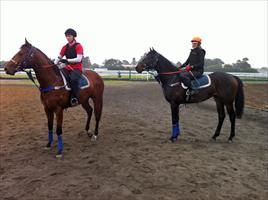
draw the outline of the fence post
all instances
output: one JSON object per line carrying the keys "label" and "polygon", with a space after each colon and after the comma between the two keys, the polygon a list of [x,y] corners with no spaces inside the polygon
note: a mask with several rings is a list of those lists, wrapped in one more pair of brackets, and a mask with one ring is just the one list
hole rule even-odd
{"label": "fence post", "polygon": [[129,71],[129,80],[131,80],[131,68]]}

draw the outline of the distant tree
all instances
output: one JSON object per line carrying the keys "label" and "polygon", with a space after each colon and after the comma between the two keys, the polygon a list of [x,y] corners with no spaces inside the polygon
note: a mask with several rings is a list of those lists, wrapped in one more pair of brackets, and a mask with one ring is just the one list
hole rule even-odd
{"label": "distant tree", "polygon": [[231,71],[233,66],[230,64],[225,64],[223,68],[224,68],[224,71]]}
{"label": "distant tree", "polygon": [[132,65],[137,65],[137,62],[135,58],[133,58],[131,64]]}
{"label": "distant tree", "polygon": [[122,62],[118,59],[114,59],[112,58],[110,59],[105,59],[104,63],[103,61],[104,66],[108,68],[109,69],[114,69],[112,70],[119,69],[126,69],[122,66]]}
{"label": "distant tree", "polygon": [[101,66],[96,63],[95,63],[91,65],[93,66],[91,67],[95,68],[99,68]]}
{"label": "distant tree", "polygon": [[125,65],[129,65],[130,63],[126,60],[122,60],[122,64]]}
{"label": "distant tree", "polygon": [[233,69],[234,67],[236,71],[245,72],[253,71],[251,69],[251,65],[247,62],[249,59],[245,57],[245,58],[242,59],[242,62],[241,60],[237,60],[237,62],[235,63],[233,63]]}
{"label": "distant tree", "polygon": [[179,60],[176,64],[177,67],[181,67],[182,64]]}
{"label": "distant tree", "polygon": [[87,69],[91,67],[92,66],[90,60],[88,56],[84,57],[82,60],[83,68]]}
{"label": "distant tree", "polygon": [[246,57],[241,60],[239,59],[235,62],[237,63],[228,64],[224,64],[224,63],[221,59],[215,58],[217,59],[206,59],[205,62],[205,71],[215,72],[216,71],[234,72],[250,72],[254,73],[258,70],[251,68],[251,66],[248,62],[249,59]]}
{"label": "distant tree", "polygon": [[4,64],[8,61],[0,61],[0,68],[4,68]]}
{"label": "distant tree", "polygon": [[242,59],[243,62],[247,62],[249,59],[246,57]]}
{"label": "distant tree", "polygon": [[218,67],[218,66],[222,66],[224,63],[221,59],[217,58],[213,59],[205,59],[205,67],[211,66],[215,66],[214,65]]}

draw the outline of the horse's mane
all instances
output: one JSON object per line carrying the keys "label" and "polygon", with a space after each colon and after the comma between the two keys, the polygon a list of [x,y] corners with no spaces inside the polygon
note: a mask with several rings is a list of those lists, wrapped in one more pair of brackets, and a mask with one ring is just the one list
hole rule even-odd
{"label": "horse's mane", "polygon": [[39,49],[31,45],[27,44],[23,44],[20,49],[24,48],[24,47],[28,48],[32,46],[32,47],[36,48],[34,49],[36,50],[46,58],[44,59],[47,59],[50,64],[53,65],[52,67],[55,72],[57,76],[61,76],[60,73],[59,69],[48,56]]}
{"label": "horse's mane", "polygon": [[174,63],[170,61],[162,55],[154,50],[159,56],[160,59],[161,57],[161,61],[166,65],[164,66],[171,66],[175,68],[177,68],[177,67]]}

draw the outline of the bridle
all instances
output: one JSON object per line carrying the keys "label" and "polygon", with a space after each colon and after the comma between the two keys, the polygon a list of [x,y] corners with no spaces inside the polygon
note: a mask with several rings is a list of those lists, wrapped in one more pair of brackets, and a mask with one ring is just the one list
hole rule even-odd
{"label": "bridle", "polygon": [[[146,71],[153,76],[154,76],[154,77],[159,84],[161,83],[163,85],[160,80],[159,74],[160,75],[176,75],[182,72],[183,72],[185,71],[180,68],[179,67],[177,71],[162,72],[158,72],[155,74],[152,70],[156,71],[155,68],[156,68],[159,61],[159,53],[156,52],[156,57],[155,55],[154,62],[150,65],[146,65],[148,64],[144,63],[144,67],[143,70]],[[171,81],[172,83],[176,78],[177,76],[174,76]],[[169,86],[173,86],[172,84]],[[175,83],[174,87],[176,85]]]}
{"label": "bridle", "polygon": [[158,58],[159,54],[157,53],[155,57],[154,63],[150,64],[152,65],[146,65],[148,64],[144,63],[145,68],[144,66],[143,70],[146,71],[151,74],[152,72],[149,71],[153,71],[151,70],[155,69],[156,65],[157,66],[159,59]]}
{"label": "bridle", "polygon": [[[159,58],[159,53],[156,53],[155,59],[153,64],[149,65],[148,66],[145,62],[144,64],[145,68],[144,66],[143,70],[149,72],[147,73],[154,75],[155,77],[154,73],[150,72],[154,69],[155,69],[158,63],[159,59],[158,56]],[[178,71],[164,72],[157,72],[158,75],[171,75],[178,74],[184,71],[180,69],[182,68],[178,68]]]}
{"label": "bridle", "polygon": [[[55,89],[60,89],[64,87],[66,86],[50,86],[46,88],[42,88],[36,84],[36,83],[33,77],[31,69],[30,71],[28,71],[24,70],[30,67],[28,66],[30,62],[33,57],[36,50],[36,49],[32,44],[27,54],[22,61],[18,62],[13,59],[9,60],[16,65],[17,65],[16,71],[22,71],[26,73],[28,77],[41,92],[47,92],[51,91]],[[48,68],[54,66],[54,64],[49,64],[51,65],[43,65],[42,67],[44,68]],[[53,84],[53,85],[58,82],[58,80]]]}
{"label": "bridle", "polygon": [[34,51],[35,49],[31,44],[31,47],[27,53],[27,54],[22,61],[18,62],[13,59],[9,60],[16,65],[17,65],[16,71],[25,71],[26,67],[27,69],[27,64],[29,64],[31,59],[32,59],[34,55]]}

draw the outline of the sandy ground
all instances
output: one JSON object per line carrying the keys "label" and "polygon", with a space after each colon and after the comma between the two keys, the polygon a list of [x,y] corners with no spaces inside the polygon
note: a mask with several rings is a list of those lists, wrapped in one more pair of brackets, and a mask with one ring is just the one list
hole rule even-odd
{"label": "sandy ground", "polygon": [[[182,133],[178,141],[170,144],[168,140],[171,130],[171,120],[169,104],[164,100],[161,89],[157,83],[133,83],[129,85],[107,86],[105,90],[104,110],[100,128],[100,136],[97,142],[90,141],[84,130],[86,115],[81,107],[76,107],[65,111],[63,140],[64,144],[64,155],[62,159],[56,159],[56,142],[50,151],[44,149],[47,139],[46,119],[37,89],[29,86],[1,86],[0,155],[0,199],[10,200],[47,199],[68,199],[77,200],[82,199],[101,200],[175,200],[220,199],[224,200],[267,199],[268,193],[268,138],[267,85],[246,85],[245,89],[247,106],[262,108],[254,109],[247,107],[242,120],[237,120],[236,136],[232,144],[227,143],[230,127],[227,116],[220,137],[216,143],[210,141],[217,124],[217,115],[214,100],[209,100],[203,103],[182,107],[180,113],[180,121]],[[94,127],[94,119],[91,125]]]}

